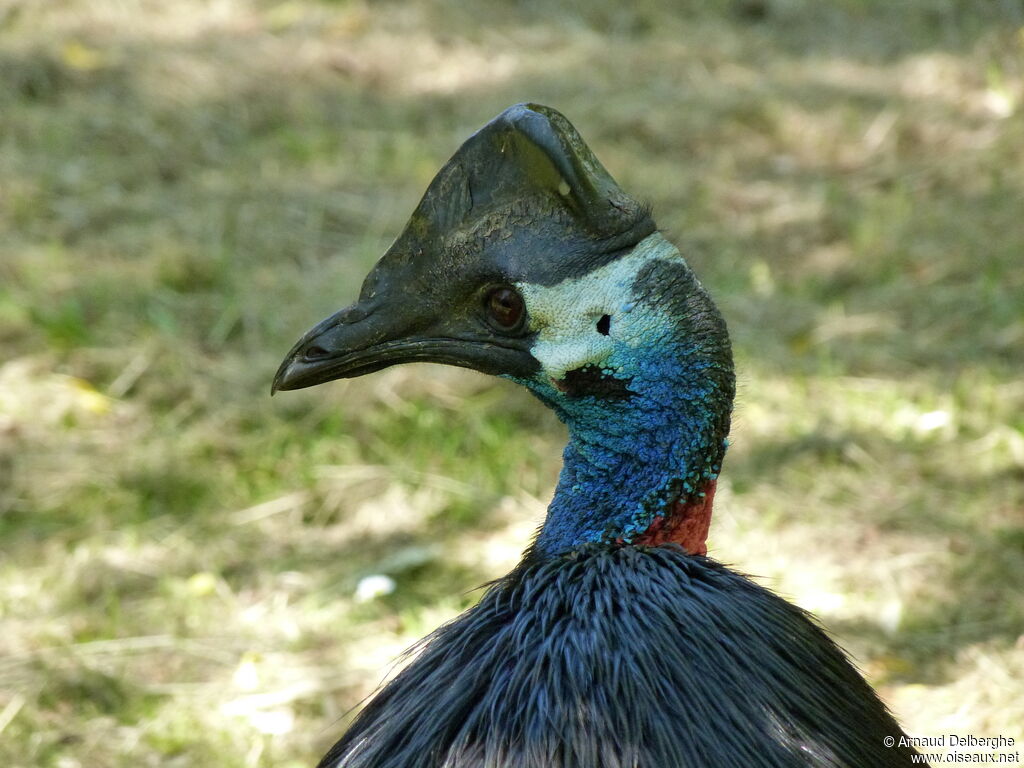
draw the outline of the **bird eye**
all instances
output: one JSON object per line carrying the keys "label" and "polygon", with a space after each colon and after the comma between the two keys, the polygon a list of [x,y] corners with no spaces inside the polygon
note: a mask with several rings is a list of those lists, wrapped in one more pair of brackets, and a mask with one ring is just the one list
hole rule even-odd
{"label": "bird eye", "polygon": [[517,329],[525,315],[525,307],[523,299],[517,291],[508,287],[499,287],[491,290],[486,294],[484,305],[489,320],[496,329],[508,332]]}

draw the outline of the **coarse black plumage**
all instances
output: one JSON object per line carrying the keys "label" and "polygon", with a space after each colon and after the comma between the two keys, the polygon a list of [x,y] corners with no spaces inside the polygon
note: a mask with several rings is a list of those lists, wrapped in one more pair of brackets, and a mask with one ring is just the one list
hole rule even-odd
{"label": "coarse black plumage", "polygon": [[275,389],[292,389],[371,372],[400,362],[431,361],[460,365],[506,377],[527,387],[569,426],[562,474],[543,526],[517,569],[488,588],[480,603],[421,642],[407,667],[372,699],[321,763],[321,768],[670,768],[752,767],[888,768],[918,764],[897,723],[844,655],[805,612],[704,555],[712,501],[726,446],[734,388],[731,351],[724,321],[681,255],[655,228],[649,210],[621,191],[565,118],[546,106],[517,104],[471,137],[432,182],[407,228],[366,279],[358,302],[314,327],[289,353],[275,379]]}
{"label": "coarse black plumage", "polygon": [[884,750],[882,736],[900,731],[841,653],[805,613],[746,578],[705,557],[690,556],[674,544],[651,548],[592,545],[561,557],[525,563],[489,589],[480,603],[427,639],[415,660],[367,706],[355,723],[320,765],[349,767],[470,768],[517,766],[524,768],[624,768],[634,766],[847,766],[860,768],[907,764],[908,749]]}

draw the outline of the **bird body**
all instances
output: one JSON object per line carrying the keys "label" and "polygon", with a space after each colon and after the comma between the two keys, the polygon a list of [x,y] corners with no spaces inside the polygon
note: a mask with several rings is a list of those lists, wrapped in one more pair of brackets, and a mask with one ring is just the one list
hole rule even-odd
{"label": "bird body", "polygon": [[563,115],[540,105],[516,105],[473,135],[434,179],[402,235],[368,276],[357,303],[314,327],[289,353],[275,379],[275,389],[291,389],[371,372],[395,363],[427,360],[471,367],[522,383],[555,412],[570,431],[562,471],[546,519],[517,569],[488,588],[480,603],[424,640],[407,667],[375,696],[321,763],[322,768],[705,768],[713,766],[809,766],[861,768],[910,765],[916,752],[901,745],[899,726],[839,649],[804,612],[704,555],[714,492],[725,454],[735,385],[726,324],[680,253],[655,227],[649,210],[621,191]]}
{"label": "bird body", "polygon": [[897,726],[838,649],[802,611],[744,577],[707,558],[690,556],[677,546],[641,547],[588,544],[569,554],[527,562],[490,588],[480,603],[427,639],[413,662],[373,699],[320,765],[353,768],[596,768],[740,766],[747,768],[818,766],[861,768],[909,765],[909,750],[882,746],[883,734],[900,734]]}

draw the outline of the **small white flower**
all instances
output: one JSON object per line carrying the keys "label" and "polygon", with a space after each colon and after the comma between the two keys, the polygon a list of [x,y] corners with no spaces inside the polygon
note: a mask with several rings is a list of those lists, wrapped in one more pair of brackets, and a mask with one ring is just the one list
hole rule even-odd
{"label": "small white flower", "polygon": [[379,597],[393,593],[396,588],[396,583],[391,577],[381,574],[375,574],[364,577],[359,581],[354,594],[355,600],[360,603],[368,602]]}

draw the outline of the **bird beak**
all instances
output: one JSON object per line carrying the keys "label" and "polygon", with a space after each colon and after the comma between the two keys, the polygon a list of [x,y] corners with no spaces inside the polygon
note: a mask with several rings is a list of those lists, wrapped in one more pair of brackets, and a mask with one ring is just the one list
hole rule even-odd
{"label": "bird beak", "polygon": [[404,291],[388,291],[363,300],[332,315],[307,332],[294,346],[282,362],[274,379],[271,392],[305,388],[337,379],[358,377],[398,364],[412,362],[433,362],[469,368],[490,374],[526,377],[535,374],[540,366],[528,351],[533,338],[499,338],[459,318],[448,317],[442,312],[410,302]]}
{"label": "bird beak", "polygon": [[388,340],[388,329],[382,327],[377,314],[360,308],[357,303],[330,316],[308,331],[293,347],[282,362],[275,376],[271,391],[300,389],[340,378],[354,377],[386,367],[398,361],[391,358],[400,353],[403,345]]}

